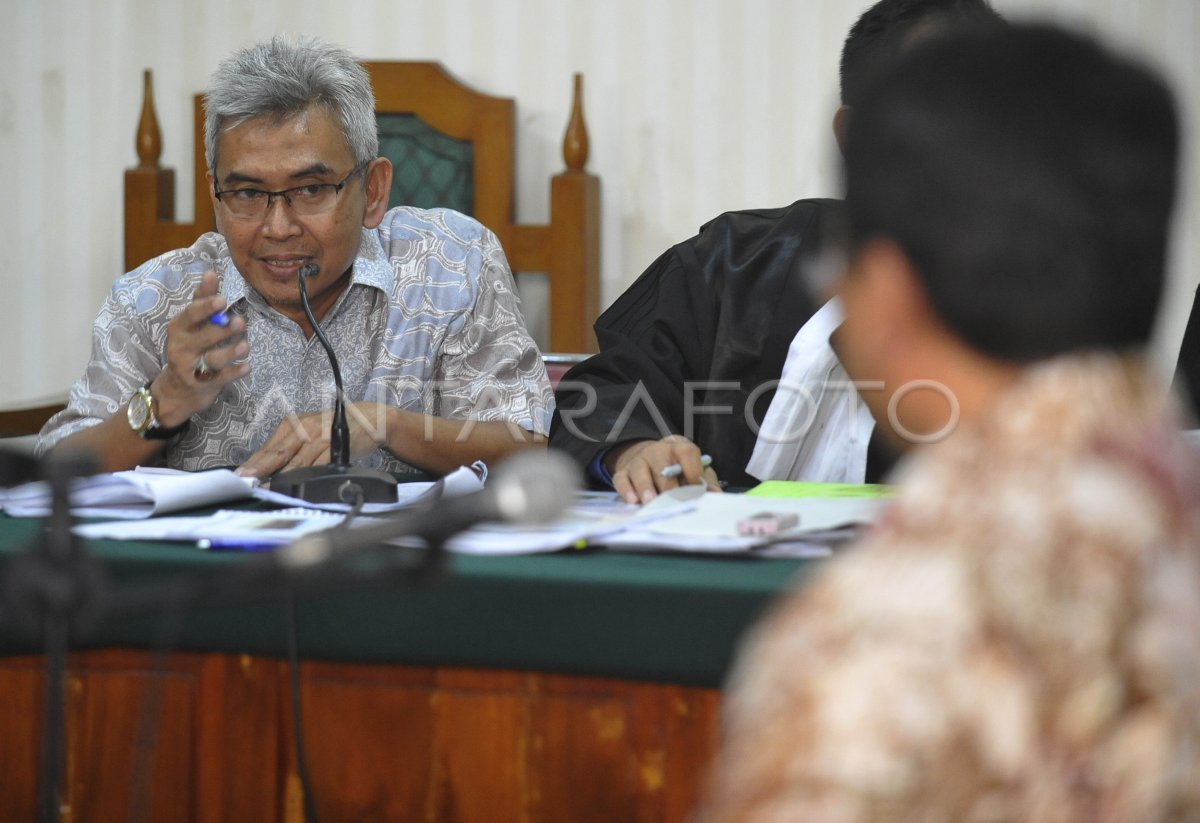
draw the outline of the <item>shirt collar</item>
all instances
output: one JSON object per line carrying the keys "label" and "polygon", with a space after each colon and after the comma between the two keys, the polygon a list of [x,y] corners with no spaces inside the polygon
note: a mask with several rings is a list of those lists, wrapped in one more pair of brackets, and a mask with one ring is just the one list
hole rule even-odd
{"label": "shirt collar", "polygon": [[390,292],[395,276],[388,257],[383,247],[379,232],[371,229],[364,229],[350,284],[361,284],[381,290],[386,294]]}

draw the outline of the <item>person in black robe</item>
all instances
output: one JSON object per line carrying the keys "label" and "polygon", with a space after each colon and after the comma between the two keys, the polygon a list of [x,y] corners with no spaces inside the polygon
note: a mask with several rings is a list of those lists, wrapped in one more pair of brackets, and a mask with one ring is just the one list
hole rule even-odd
{"label": "person in black robe", "polygon": [[[808,198],[783,208],[728,212],[707,223],[696,236],[667,250],[594,324],[600,352],[567,372],[558,386],[549,444],[573,456],[594,483],[612,486],[631,502],[644,502],[682,483],[706,482],[716,489],[719,476],[736,487],[758,483],[745,469],[795,335],[821,305],[821,298],[805,290],[802,268],[819,253],[824,230],[839,201]],[[840,143],[854,99],[874,64],[885,61],[918,36],[947,25],[993,23],[1001,19],[985,0],[880,0],[860,17],[846,38],[841,57],[841,105],[832,122]],[[867,480],[879,479],[892,460],[875,436],[868,451]],[[711,457],[712,466],[702,465],[702,455]]]}
{"label": "person in black robe", "polygon": [[1200,289],[1196,293],[1179,352],[1172,388],[1188,401],[1194,420],[1200,413]]}
{"label": "person in black robe", "polygon": [[[601,352],[568,372],[558,385],[550,446],[565,450],[587,467],[601,451],[614,444],[656,441],[680,434],[704,449],[727,482],[741,486],[758,482],[744,472],[774,389],[766,387],[779,379],[793,336],[821,304],[806,288],[798,267],[817,253],[822,221],[839,205],[839,200],[800,200],[788,207],[725,213],[705,225],[697,236],[667,250],[598,320],[594,327]],[[693,414],[694,431],[689,429],[685,412],[691,392],[691,408],[725,408],[726,412]],[[595,410],[588,411],[590,389],[594,391]],[[750,414],[756,425],[749,425],[742,413]]]}

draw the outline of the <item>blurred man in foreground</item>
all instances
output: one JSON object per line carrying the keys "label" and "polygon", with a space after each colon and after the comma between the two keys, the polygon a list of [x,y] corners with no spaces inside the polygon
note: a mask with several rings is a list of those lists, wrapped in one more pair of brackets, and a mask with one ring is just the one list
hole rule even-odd
{"label": "blurred man in foreground", "polygon": [[863,395],[900,442],[955,433],[902,464],[903,493],[874,532],[805,589],[779,605],[743,648],[726,704],[726,740],[702,821],[1118,821],[1195,820],[1200,814],[1200,483],[1196,455],[1180,447],[1175,406],[1146,365],[1145,350],[1163,286],[1167,230],[1175,189],[1179,126],[1170,94],[1158,77],[1084,39],[1052,28],[1019,26],[934,39],[878,75],[853,113],[846,149],[848,267],[839,288],[846,316],[834,343],[851,376],[884,382],[883,392]]}

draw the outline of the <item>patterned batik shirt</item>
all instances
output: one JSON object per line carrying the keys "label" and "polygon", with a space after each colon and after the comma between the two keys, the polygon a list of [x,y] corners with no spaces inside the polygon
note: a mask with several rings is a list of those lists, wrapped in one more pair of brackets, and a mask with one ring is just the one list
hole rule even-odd
{"label": "patterned batik shirt", "polygon": [[1200,820],[1200,475],[1195,452],[1179,438],[1165,393],[1133,362],[1099,355],[1065,359],[1034,367],[982,417],[912,459],[899,498],[866,541],[824,568],[813,585],[785,597],[744,646],[723,707],[726,738],[701,820],[926,823],[1101,823]]}
{"label": "patterned batik shirt", "polygon": [[[529,431],[546,434],[554,400],[539,351],[526,330],[508,264],[496,236],[471,218],[449,210],[390,209],[377,229],[364,230],[349,284],[321,323],[338,356],[348,402],[371,401],[444,418],[512,422]],[[245,317],[251,374],[225,387],[210,407],[194,416],[184,433],[168,445],[162,460],[168,466],[189,470],[240,465],[264,444],[286,417],[330,409],[335,395],[332,370],[320,342],[264,302],[235,268],[223,235],[208,232],[188,248],[169,252],[117,279],[94,324],[92,357],[82,378],[71,387],[67,408],[49,421],[39,437],[38,450],[43,453],[66,436],[122,412],[134,391],[152,381],[166,366],[167,323],[190,303],[204,273],[215,270],[231,313]],[[408,467],[380,448],[363,461],[390,471],[403,471]]]}

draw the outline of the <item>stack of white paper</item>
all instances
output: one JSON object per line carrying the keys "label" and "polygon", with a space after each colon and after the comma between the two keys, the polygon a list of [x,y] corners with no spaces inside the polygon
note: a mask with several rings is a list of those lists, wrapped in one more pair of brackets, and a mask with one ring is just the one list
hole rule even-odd
{"label": "stack of white paper", "polygon": [[[886,498],[767,498],[705,491],[703,486],[685,486],[663,494],[645,506],[628,505],[614,495],[586,497],[559,520],[536,528],[489,524],[475,527],[451,539],[446,546],[454,551],[475,554],[523,554],[593,546],[628,551],[678,551],[702,553],[736,553],[754,550],[772,556],[821,556],[829,553],[828,543],[846,539],[854,527],[870,522],[887,502]],[[798,524],[773,535],[740,535],[738,521],[764,513],[798,515]]]}
{"label": "stack of white paper", "polygon": [[[338,512],[348,511],[351,507],[341,503],[314,504],[260,487],[255,479],[242,477],[227,469],[187,472],[170,469],[139,467],[133,470],[81,478],[73,482],[71,488],[71,512],[76,517],[112,519],[139,519],[252,498],[284,506],[295,506]],[[396,503],[364,503],[362,512],[377,513],[408,507],[443,495],[452,496],[482,489],[485,474],[477,468],[462,467],[438,481],[399,484]],[[48,484],[39,481],[0,491],[0,504],[9,515],[17,517],[43,517],[49,514],[51,501]]]}
{"label": "stack of white paper", "polygon": [[[133,470],[81,478],[71,483],[71,509],[74,516],[92,518],[137,519],[198,507],[214,505],[252,497],[255,484],[253,480],[241,477],[226,469],[197,472],[188,472],[140,467]],[[1,491],[4,511],[15,517],[44,517],[50,513],[50,491],[47,483],[39,481]]]}

